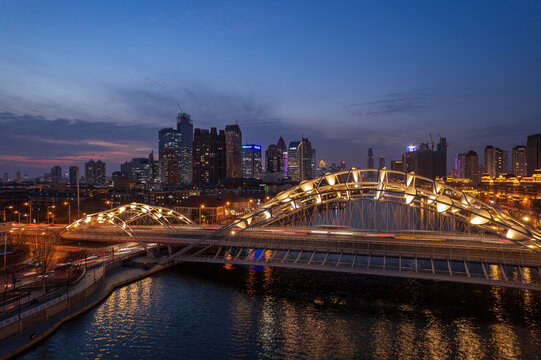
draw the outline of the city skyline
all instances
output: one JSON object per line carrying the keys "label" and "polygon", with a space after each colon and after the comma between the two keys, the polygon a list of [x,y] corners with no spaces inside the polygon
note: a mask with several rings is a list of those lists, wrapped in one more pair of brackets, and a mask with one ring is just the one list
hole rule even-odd
{"label": "city skyline", "polygon": [[526,135],[539,133],[541,82],[537,59],[541,56],[540,4],[535,2],[445,3],[432,4],[391,1],[371,4],[330,4],[323,2],[302,2],[295,8],[282,1],[271,4],[173,3],[152,4],[143,2],[127,7],[98,1],[84,9],[71,3],[7,3],[0,17],[0,40],[3,45],[0,61],[0,124],[3,130],[0,145],[0,169],[13,173],[18,169],[34,176],[55,165],[81,165],[90,158],[99,158],[110,164],[108,171],[118,169],[121,163],[133,157],[145,157],[151,149],[157,154],[157,130],[174,125],[177,101],[192,117],[195,127],[207,128],[239,123],[246,143],[271,144],[282,135],[288,142],[305,135],[318,148],[318,157],[329,163],[343,161],[360,168],[369,146],[388,160],[399,160],[407,144],[427,142],[430,133],[449,138],[448,163],[456,154],[473,150],[480,154],[487,144],[510,151],[517,145],[525,145]]}

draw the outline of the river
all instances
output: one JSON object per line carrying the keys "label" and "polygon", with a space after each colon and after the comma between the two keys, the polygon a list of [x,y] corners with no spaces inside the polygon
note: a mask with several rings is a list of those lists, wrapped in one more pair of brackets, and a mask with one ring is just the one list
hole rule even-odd
{"label": "river", "polygon": [[183,264],[117,290],[101,305],[63,326],[46,342],[23,355],[22,359],[132,359],[153,358],[157,360],[174,359],[411,359],[541,359],[541,294],[529,291],[436,282],[270,268]]}

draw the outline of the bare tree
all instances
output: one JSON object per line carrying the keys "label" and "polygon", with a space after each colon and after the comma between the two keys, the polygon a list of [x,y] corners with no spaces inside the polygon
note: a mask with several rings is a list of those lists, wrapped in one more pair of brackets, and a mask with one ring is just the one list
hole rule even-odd
{"label": "bare tree", "polygon": [[4,279],[5,283],[4,292],[4,299],[6,296],[7,291],[10,281],[13,285],[13,290],[17,289],[16,288],[17,282],[20,278],[24,270],[25,266],[21,264],[16,264],[14,265],[8,266],[3,272]]}
{"label": "bare tree", "polygon": [[52,266],[54,261],[56,250],[55,246],[46,242],[46,238],[44,239],[40,239],[41,241],[36,240],[34,247],[34,257],[38,264],[37,267],[37,273],[42,277],[43,294],[45,294],[45,290],[46,278],[48,271]]}

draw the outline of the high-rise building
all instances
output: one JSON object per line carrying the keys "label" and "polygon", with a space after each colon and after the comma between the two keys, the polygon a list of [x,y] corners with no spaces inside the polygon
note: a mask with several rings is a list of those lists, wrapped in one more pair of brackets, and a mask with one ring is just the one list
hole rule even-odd
{"label": "high-rise building", "polygon": [[276,145],[282,152],[283,159],[282,163],[282,167],[281,167],[283,175],[284,178],[288,176],[288,149],[284,140],[281,136]]}
{"label": "high-rise building", "polygon": [[318,172],[316,156],[316,151],[313,147],[312,149],[311,156],[311,178],[313,178],[317,177]]}
{"label": "high-rise building", "polygon": [[407,152],[403,154],[402,162],[406,173],[413,172],[418,175],[433,179],[437,177],[445,177],[447,174],[447,147],[446,138],[440,138],[440,141],[437,146],[437,150],[434,151],[432,147],[425,143],[422,143],[417,146],[411,145],[407,147]]}
{"label": "high-rise building", "polygon": [[[153,150],[152,150],[149,155],[149,162],[150,178],[150,182],[155,182],[159,181],[160,177],[160,170],[159,161],[155,161],[154,158]],[[190,148],[190,152],[191,154],[191,150]],[[190,163],[191,165],[191,161],[190,159]],[[191,176],[190,174],[190,178],[191,180]]]}
{"label": "high-rise building", "polygon": [[308,139],[303,137],[301,141],[298,146],[298,152],[297,150],[298,155],[299,167],[299,181],[310,179],[312,179],[312,150],[311,143]]}
{"label": "high-rise building", "polygon": [[172,153],[175,153],[177,161],[179,160],[181,152],[181,135],[180,131],[172,128],[164,128],[159,131],[159,153],[160,173],[161,181],[170,183],[168,180],[180,179],[179,178],[178,174],[170,174],[171,171],[179,172],[178,165],[173,166],[171,162]]}
{"label": "high-rise building", "polygon": [[196,128],[194,132],[193,151],[193,184],[212,183],[217,183],[225,178],[226,170],[226,147],[225,134],[224,130],[220,130],[218,134],[216,127],[209,130]]}
{"label": "high-rise building", "polygon": [[367,162],[367,169],[374,169],[374,158],[373,149],[371,148],[368,149]]}
{"label": "high-rise building", "polygon": [[69,169],[69,184],[72,185],[77,185],[77,184],[79,177],[79,167],[77,166],[71,166]]}
{"label": "high-rise building", "polygon": [[536,134],[528,136],[527,141],[527,175],[532,176],[537,169],[541,169],[541,134]]}
{"label": "high-rise building", "polygon": [[9,176],[8,172],[5,172],[3,175],[3,179],[5,183],[9,182]]}
{"label": "high-rise building", "polygon": [[162,159],[164,163],[165,169],[165,183],[170,184],[176,184],[180,182],[178,165],[179,163],[179,156],[177,151],[173,148],[165,148]]}
{"label": "high-rise building", "polygon": [[242,178],[255,178],[260,179],[262,170],[261,155],[261,146],[254,144],[246,144],[242,146]]}
{"label": "high-rise building", "polygon": [[239,126],[235,124],[236,125],[226,125],[225,130],[226,154],[226,177],[237,178],[242,177],[242,167],[241,163],[242,151],[242,133]]}
{"label": "high-rise building", "polygon": [[477,185],[480,180],[480,176],[478,158],[478,154],[474,151],[470,151],[467,153],[463,153],[457,154],[455,161],[455,165],[456,177],[462,179],[472,179],[473,184]]}
{"label": "high-rise building", "polygon": [[343,171],[347,169],[347,166],[346,161],[341,161],[338,166],[338,171]]}
{"label": "high-rise building", "polygon": [[402,160],[395,160],[391,161],[391,170],[399,171],[403,172],[404,171],[403,162]]}
{"label": "high-rise building", "polygon": [[287,172],[292,181],[298,182],[300,179],[299,158],[299,154],[298,149],[300,142],[298,141],[290,142],[288,149],[288,170]]}
{"label": "high-rise building", "polygon": [[381,169],[385,167],[385,160],[384,155],[380,155],[379,158],[378,169]]}
{"label": "high-rise building", "polygon": [[21,183],[22,181],[22,174],[19,169],[18,171],[17,169],[16,174],[16,181],[17,183]]}
{"label": "high-rise building", "polygon": [[87,184],[103,185],[106,181],[106,168],[105,164],[100,160],[95,161],[91,159],[91,160],[85,163],[85,179]]}
{"label": "high-rise building", "polygon": [[193,156],[192,152],[193,146],[193,125],[190,114],[184,113],[179,113],[177,117],[177,130],[180,134],[179,159],[179,165],[178,163],[179,170],[180,182],[186,184],[192,184],[193,168]]}
{"label": "high-rise building", "polygon": [[278,146],[274,144],[270,144],[265,152],[265,156],[266,170],[267,173],[279,174],[283,174],[284,170],[283,169],[284,165],[283,152]]}
{"label": "high-rise building", "polygon": [[51,182],[53,183],[57,183],[62,182],[62,168],[59,166],[53,166],[55,167],[51,168]]}
{"label": "high-rise building", "polygon": [[512,159],[511,172],[516,176],[527,176],[527,155],[526,146],[522,145],[516,145],[512,150]]}
{"label": "high-rise building", "polygon": [[501,174],[508,172],[508,152],[489,145],[485,147],[484,154],[485,155],[484,162],[485,172],[487,172],[490,177],[497,177]]}

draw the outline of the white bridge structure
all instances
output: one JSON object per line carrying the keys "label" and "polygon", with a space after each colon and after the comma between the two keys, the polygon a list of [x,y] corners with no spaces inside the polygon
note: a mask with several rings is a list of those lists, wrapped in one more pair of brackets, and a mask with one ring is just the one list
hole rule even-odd
{"label": "white bridge structure", "polygon": [[469,194],[440,182],[416,175],[384,169],[352,169],[305,181],[279,194],[253,211],[216,229],[204,228],[172,210],[141,204],[131,204],[88,216],[69,225],[63,236],[69,238],[86,238],[107,241],[123,239],[120,231],[144,245],[151,242],[167,245],[170,251],[167,261],[225,263],[241,265],[270,266],[458,282],[541,290],[541,232],[523,221]]}

